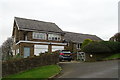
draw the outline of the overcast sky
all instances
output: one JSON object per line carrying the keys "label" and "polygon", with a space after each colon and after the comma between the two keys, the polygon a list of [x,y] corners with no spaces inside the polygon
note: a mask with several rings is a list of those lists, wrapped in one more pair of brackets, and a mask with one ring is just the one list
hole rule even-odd
{"label": "overcast sky", "polygon": [[96,35],[105,40],[107,40],[117,32],[118,32],[118,1],[120,0],[0,0],[0,45],[9,37],[13,34],[12,33],[14,19],[15,15],[17,17],[27,18],[30,19],[34,19],[42,21],[53,22],[57,24],[62,30],[67,31],[75,32],[79,33],[90,34]]}

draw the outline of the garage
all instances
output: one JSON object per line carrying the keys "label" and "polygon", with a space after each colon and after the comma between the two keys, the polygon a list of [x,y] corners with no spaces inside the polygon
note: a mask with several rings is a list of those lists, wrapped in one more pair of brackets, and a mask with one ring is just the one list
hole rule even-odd
{"label": "garage", "polygon": [[64,50],[64,46],[52,46],[52,52],[58,50]]}
{"label": "garage", "polygon": [[34,45],[34,55],[40,55],[38,54],[42,53],[48,52],[48,45]]}

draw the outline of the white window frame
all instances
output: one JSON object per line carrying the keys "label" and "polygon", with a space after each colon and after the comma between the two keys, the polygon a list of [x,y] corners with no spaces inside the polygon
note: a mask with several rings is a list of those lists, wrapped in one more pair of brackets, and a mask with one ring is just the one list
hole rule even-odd
{"label": "white window frame", "polygon": [[27,42],[28,38],[28,37],[29,36],[25,35],[25,39]]}
{"label": "white window frame", "polygon": [[48,40],[59,41],[61,41],[61,35],[57,34],[48,34]]}
{"label": "white window frame", "polygon": [[14,36],[13,38],[13,42],[16,42],[16,38]]}
{"label": "white window frame", "polygon": [[47,38],[47,37],[46,33],[33,32],[33,39],[37,39],[46,40]]}
{"label": "white window frame", "polygon": [[14,56],[15,54],[15,50],[12,50],[13,54]]}

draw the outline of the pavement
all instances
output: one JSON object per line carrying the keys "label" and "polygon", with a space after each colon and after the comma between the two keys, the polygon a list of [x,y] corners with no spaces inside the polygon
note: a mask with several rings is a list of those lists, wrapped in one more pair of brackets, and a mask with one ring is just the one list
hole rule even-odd
{"label": "pavement", "polygon": [[[76,61],[68,62],[61,62],[58,64],[62,67],[62,71],[60,76],[57,77],[60,78],[118,78],[118,60],[110,60],[112,61],[107,61],[93,62],[80,62]],[[120,60],[119,61],[120,63]]]}

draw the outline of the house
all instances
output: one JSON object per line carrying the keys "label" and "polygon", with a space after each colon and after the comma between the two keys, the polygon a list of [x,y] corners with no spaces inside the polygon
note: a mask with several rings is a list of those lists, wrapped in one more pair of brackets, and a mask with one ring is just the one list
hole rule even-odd
{"label": "house", "polygon": [[13,30],[12,36],[14,40],[13,49],[14,54],[17,55],[19,52],[25,59],[28,55],[29,56],[39,55],[39,53],[43,53],[47,52],[51,53],[52,51],[59,50],[63,50],[66,45],[66,43],[63,43],[63,38],[65,33],[54,23],[49,22],[45,22],[41,21],[28,19],[15,17],[14,21]]}
{"label": "house", "polygon": [[90,35],[77,33],[67,32],[61,30],[56,24],[51,22],[47,22],[35,20],[28,19],[16,17],[14,18],[13,31],[12,35],[14,43],[13,46],[13,53],[16,55],[20,53],[20,55],[24,57],[25,58],[29,56],[40,55],[38,54],[47,52],[50,53],[57,50],[62,50],[66,49],[67,50],[71,50],[72,52],[80,49],[80,46],[84,39],[91,38],[89,39],[96,40],[101,40],[101,39],[94,35]]}

